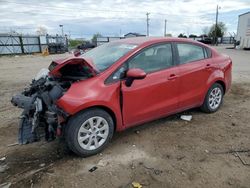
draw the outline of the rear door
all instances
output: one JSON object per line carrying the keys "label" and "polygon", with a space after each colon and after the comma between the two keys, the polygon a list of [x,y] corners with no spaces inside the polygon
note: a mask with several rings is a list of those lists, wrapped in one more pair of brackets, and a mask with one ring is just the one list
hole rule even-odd
{"label": "rear door", "polygon": [[174,60],[172,52],[172,47],[171,43],[166,43],[147,48],[148,49],[143,50],[138,54],[127,62],[129,68],[139,68],[145,71],[147,75],[144,79],[140,80],[134,80],[133,84],[129,87],[126,86],[124,80],[122,83],[122,97],[123,101],[122,110],[124,124],[128,127],[151,120],[152,120],[173,112],[178,108],[178,93],[179,85],[178,72],[178,68],[174,66]]}
{"label": "rear door", "polygon": [[189,43],[176,43],[176,47],[178,54],[179,63],[180,89],[180,109],[182,110],[194,107],[199,105],[202,103],[206,86],[206,83],[211,72],[211,63],[212,65],[211,59],[207,59],[208,55],[206,49],[203,47],[195,44]]}

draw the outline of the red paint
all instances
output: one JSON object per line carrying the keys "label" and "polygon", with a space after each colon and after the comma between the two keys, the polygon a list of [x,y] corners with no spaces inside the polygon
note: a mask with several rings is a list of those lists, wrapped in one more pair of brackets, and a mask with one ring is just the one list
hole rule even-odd
{"label": "red paint", "polygon": [[[178,112],[189,108],[198,107],[203,103],[206,93],[211,85],[218,81],[222,82],[225,86],[226,92],[230,88],[231,82],[232,60],[228,57],[220,54],[212,48],[204,44],[192,40],[175,38],[161,38],[139,37],[135,38],[122,40],[118,42],[125,43],[137,44],[138,46],[120,59],[105,71],[89,79],[73,83],[69,90],[57,101],[57,105],[72,116],[81,111],[93,107],[97,107],[104,108],[114,115],[116,126],[116,130],[120,131],[126,128]],[[131,87],[127,87],[124,80],[111,83],[105,85],[105,80],[118,68],[132,56],[139,51],[151,45],[165,42],[185,42],[207,47],[212,51],[212,57],[207,59],[188,63],[145,75],[144,71],[138,70],[131,70],[127,72],[128,76],[135,77],[141,76],[146,78],[140,79],[135,79]],[[68,62],[73,63],[77,61],[81,61],[89,66],[94,70],[93,64],[89,61],[80,57],[74,57],[60,62],[60,66]],[[58,67],[50,73],[57,75]],[[120,103],[122,100],[122,106]]]}
{"label": "red paint", "polygon": [[80,57],[72,57],[74,58],[69,58],[57,60],[58,61],[52,61],[56,64],[58,65],[52,70],[51,70],[49,74],[52,76],[56,77],[60,77],[61,76],[59,70],[64,66],[67,64],[83,64],[90,68],[91,71],[93,75],[96,75],[97,71],[94,66],[91,60],[89,59],[84,58]]}

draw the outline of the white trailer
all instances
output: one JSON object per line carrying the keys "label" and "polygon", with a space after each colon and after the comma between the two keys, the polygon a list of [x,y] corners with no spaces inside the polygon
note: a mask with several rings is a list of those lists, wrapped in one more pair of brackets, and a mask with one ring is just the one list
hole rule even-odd
{"label": "white trailer", "polygon": [[246,48],[250,48],[250,11],[248,12],[247,12],[243,14],[239,15],[238,22],[237,34],[236,41],[240,41],[240,48],[242,49]]}

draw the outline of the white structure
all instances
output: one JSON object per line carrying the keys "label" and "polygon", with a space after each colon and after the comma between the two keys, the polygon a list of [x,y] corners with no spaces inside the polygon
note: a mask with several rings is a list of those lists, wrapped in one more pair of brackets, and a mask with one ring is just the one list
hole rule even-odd
{"label": "white structure", "polygon": [[130,33],[132,32],[125,34],[124,36],[125,38],[138,37],[144,37],[147,35],[136,33]]}
{"label": "white structure", "polygon": [[240,48],[250,48],[250,11],[248,12],[247,12],[243,14],[239,15],[238,22],[237,34],[236,41],[240,41]]}

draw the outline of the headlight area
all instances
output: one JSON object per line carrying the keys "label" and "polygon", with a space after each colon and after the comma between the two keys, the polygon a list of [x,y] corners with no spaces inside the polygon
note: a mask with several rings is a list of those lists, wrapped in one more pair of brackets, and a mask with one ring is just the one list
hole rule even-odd
{"label": "headlight area", "polygon": [[62,136],[62,130],[67,121],[69,115],[62,106],[61,108],[57,103],[61,99],[65,93],[66,94],[71,87],[73,83],[77,82],[93,77],[94,75],[93,71],[89,65],[82,59],[76,58],[78,59],[67,60],[60,62],[52,62],[48,69],[41,69],[34,79],[32,81],[28,87],[23,90],[23,92],[13,96],[11,101],[13,105],[23,109],[20,120],[19,125],[19,131],[18,138],[19,144],[25,144],[30,143],[41,140],[42,137],[45,137],[45,140],[49,141],[53,140],[58,136]]}
{"label": "headlight area", "polygon": [[62,136],[62,129],[67,119],[68,115],[67,113],[56,105],[57,100],[61,98],[64,94],[70,88],[71,84],[68,82],[64,82],[56,80],[52,78],[46,77],[42,77],[37,80],[33,80],[29,87],[24,90],[23,92],[12,97],[11,101],[13,105],[23,109],[23,111],[20,117],[19,128],[18,140],[19,144],[26,144],[42,140],[40,139],[44,137],[48,141],[52,141],[58,136]]}

